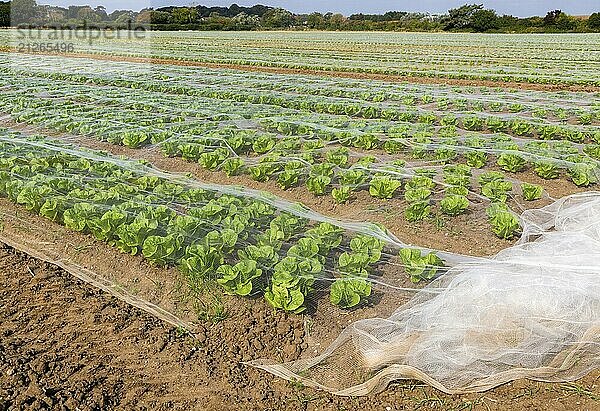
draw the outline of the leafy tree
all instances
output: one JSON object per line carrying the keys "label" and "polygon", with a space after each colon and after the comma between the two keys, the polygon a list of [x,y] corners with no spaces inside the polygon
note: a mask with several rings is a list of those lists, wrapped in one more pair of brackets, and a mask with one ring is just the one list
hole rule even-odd
{"label": "leafy tree", "polygon": [[544,18],[544,25],[548,25],[547,26],[555,24],[558,17],[562,14],[562,10],[553,10],[548,12]]}
{"label": "leafy tree", "polygon": [[172,16],[173,22],[179,24],[190,24],[196,21],[198,17],[198,11],[194,8],[182,7],[173,9]]}
{"label": "leafy tree", "polygon": [[495,11],[491,10],[484,9],[482,10],[478,10],[473,13],[470,24],[470,27],[476,31],[481,32],[497,29],[500,27],[499,23],[499,19]]}
{"label": "leafy tree", "polygon": [[92,8],[88,6],[83,6],[85,7],[80,8],[77,15],[77,19],[82,21],[91,22],[97,22],[102,21],[100,17]]}
{"label": "leafy tree", "polygon": [[10,4],[10,12],[11,22],[13,26],[21,24],[29,24],[33,23],[35,18],[37,17],[39,8],[35,0],[13,0]]}
{"label": "leafy tree", "polygon": [[346,19],[342,14],[337,13],[332,15],[331,16],[328,23],[327,28],[331,30],[342,30]]}
{"label": "leafy tree", "polygon": [[464,5],[458,8],[448,10],[448,15],[445,22],[445,29],[465,29],[471,27],[474,15],[479,11],[484,10],[482,4],[473,4],[469,5]]}
{"label": "leafy tree", "polygon": [[273,9],[265,13],[262,18],[262,26],[268,28],[288,28],[292,26],[294,22],[294,19],[292,13],[286,10],[281,8],[276,8],[278,9]]}
{"label": "leafy tree", "polygon": [[[153,12],[149,10],[143,10],[137,15],[135,19],[136,23],[143,24],[149,24],[152,22]],[[118,23],[126,23],[130,20],[128,15],[127,14],[123,14],[115,21]]]}
{"label": "leafy tree", "polygon": [[169,24],[171,21],[171,14],[166,12],[156,11],[152,11],[151,14],[151,23],[154,24]]}
{"label": "leafy tree", "polygon": [[249,15],[245,12],[241,12],[235,16],[231,19],[231,23],[233,23],[233,27],[238,30],[251,30],[258,27],[260,24],[260,17],[253,15]]}
{"label": "leafy tree", "polygon": [[9,27],[10,25],[10,3],[8,2],[0,2],[0,27]]}
{"label": "leafy tree", "polygon": [[587,21],[587,25],[589,29],[596,30],[600,30],[600,12],[597,12],[590,15]]}
{"label": "leafy tree", "polygon": [[562,13],[558,18],[556,21],[556,26],[558,30],[563,31],[570,31],[574,30],[577,26],[577,21],[572,17],[564,13]]}
{"label": "leafy tree", "polygon": [[323,15],[320,13],[315,12],[310,14],[309,14],[306,19],[306,25],[310,28],[315,29],[319,29],[323,28],[325,23]]}
{"label": "leafy tree", "polygon": [[98,17],[100,21],[108,21],[108,15],[106,11],[105,7],[100,5],[101,6],[97,6],[94,10],[95,13]]}

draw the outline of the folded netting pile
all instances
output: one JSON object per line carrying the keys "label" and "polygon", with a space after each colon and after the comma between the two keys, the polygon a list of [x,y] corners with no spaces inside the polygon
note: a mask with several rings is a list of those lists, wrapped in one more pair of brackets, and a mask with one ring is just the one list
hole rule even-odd
{"label": "folded netting pile", "polygon": [[307,385],[318,387],[339,395],[363,395],[384,389],[391,381],[399,379],[419,379],[447,393],[461,393],[483,391],[518,378],[526,378],[550,382],[573,380],[600,366],[600,193],[585,193],[564,198],[542,209],[526,211],[521,217],[525,233],[518,244],[501,252],[492,258],[458,264],[418,293],[406,304],[400,307],[388,318],[370,318],[353,323],[319,356],[282,364],[259,361],[254,364],[281,377],[298,380]]}

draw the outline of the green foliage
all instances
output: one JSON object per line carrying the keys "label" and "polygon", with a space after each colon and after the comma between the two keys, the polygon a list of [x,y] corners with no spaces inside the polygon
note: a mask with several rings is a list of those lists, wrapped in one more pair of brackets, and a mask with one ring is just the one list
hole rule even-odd
{"label": "green foliage", "polygon": [[213,151],[204,152],[200,155],[199,162],[201,166],[209,170],[214,171],[228,158],[230,154],[228,150],[223,148],[220,148]]}
{"label": "green foliage", "polygon": [[391,199],[396,191],[401,187],[402,183],[401,181],[388,177],[382,176],[376,176],[371,179],[369,188],[369,192],[371,196],[381,199]]}
{"label": "green foliage", "polygon": [[[432,171],[431,175],[418,175],[410,179],[406,184],[406,190],[421,188],[433,189],[436,185],[434,181],[432,180],[431,176],[438,172],[434,170],[425,170],[428,171]],[[418,171],[420,170],[415,170]]]}
{"label": "green foliage", "polygon": [[277,176],[277,180],[280,187],[285,190],[295,186],[298,184],[300,177],[300,170],[285,170]]}
{"label": "green foliage", "polygon": [[469,205],[469,200],[465,196],[459,195],[448,195],[440,201],[440,206],[443,213],[451,216],[455,216],[464,213],[467,209]]}
{"label": "green foliage", "polygon": [[256,261],[246,259],[239,262],[233,266],[227,265],[223,265],[217,269],[217,281],[224,289],[225,293],[232,295],[236,295],[245,296],[250,295],[254,288],[253,280],[260,278],[262,274],[262,270],[258,268]]}
{"label": "green foliage", "polygon": [[519,221],[512,212],[508,211],[504,211],[498,210],[493,213],[490,219],[490,222],[492,226],[492,231],[499,237],[503,239],[510,239],[514,237],[519,229],[520,229],[520,225]]}
{"label": "green foliage", "polygon": [[521,171],[525,168],[526,160],[521,156],[517,154],[511,153],[504,153],[499,156],[497,160],[497,164],[505,171],[507,171],[515,173]]}
{"label": "green foliage", "polygon": [[543,190],[542,186],[534,184],[524,183],[522,183],[521,186],[522,193],[525,200],[530,201],[536,200],[541,198],[542,196]]}
{"label": "green foliage", "polygon": [[365,235],[359,235],[350,241],[350,247],[353,252],[357,254],[362,254],[368,256],[368,262],[372,264],[377,262],[380,260],[382,252],[384,245],[383,241],[371,236]]}
{"label": "green foliage", "polygon": [[534,170],[537,175],[545,179],[555,179],[559,177],[559,169],[558,165],[554,162],[550,161],[539,161],[535,163]]}
{"label": "green foliage", "polygon": [[366,172],[360,169],[353,169],[351,168],[339,174],[339,179],[341,184],[346,186],[357,187],[361,185],[366,182],[367,178]]}
{"label": "green foliage", "polygon": [[507,199],[509,194],[512,189],[512,183],[506,181],[498,180],[494,180],[482,186],[482,190],[481,191],[483,195],[493,202],[500,202],[504,203]]}
{"label": "green foliage", "polygon": [[421,249],[409,248],[400,249],[399,256],[406,272],[409,275],[412,282],[417,283],[422,280],[428,280],[433,278],[444,265],[444,262],[434,253],[429,253],[422,255]]}
{"label": "green foliage", "polygon": [[232,157],[226,159],[221,165],[222,171],[229,177],[240,174],[245,164],[244,160],[238,157]]}
{"label": "green foliage", "polygon": [[429,189],[422,187],[411,189],[407,189],[405,192],[405,198],[407,201],[412,203],[416,202],[420,202],[427,201],[431,197],[432,193]]}
{"label": "green foliage", "polygon": [[331,303],[339,306],[345,309],[351,308],[357,306],[365,298],[371,295],[371,284],[366,279],[360,278],[339,278],[331,285],[330,292],[330,299]]}
{"label": "green foliage", "polygon": [[159,236],[155,235],[149,236],[144,240],[142,247],[142,255],[152,263],[156,265],[167,265],[173,263],[178,260],[180,250],[183,243],[183,236],[170,234],[166,236]]}
{"label": "green foliage", "polygon": [[464,154],[468,165],[471,167],[479,168],[483,168],[486,164],[488,159],[488,155],[484,152],[478,151],[470,151]]}
{"label": "green foliage", "polygon": [[481,173],[478,178],[478,181],[481,186],[483,186],[493,181],[500,180],[500,181],[504,180],[505,175],[501,172],[495,171],[489,171],[487,172]]}
{"label": "green foliage", "polygon": [[430,205],[428,201],[418,202],[412,203],[407,207],[405,211],[405,215],[406,219],[410,222],[414,222],[421,221],[428,217],[430,214],[431,209]]}
{"label": "green foliage", "polygon": [[143,145],[149,142],[149,137],[147,133],[143,131],[128,131],[123,134],[122,144],[126,146],[132,148],[138,148]]}
{"label": "green foliage", "polygon": [[259,135],[254,141],[252,145],[252,150],[258,154],[264,154],[270,151],[274,148],[276,143],[276,139],[268,135]]}
{"label": "green foliage", "polygon": [[340,186],[340,187],[332,189],[332,196],[336,202],[336,203],[341,204],[345,203],[349,200],[351,193],[351,187],[347,186]]}
{"label": "green foliage", "polygon": [[270,269],[279,262],[279,256],[274,247],[267,245],[263,245],[259,246],[255,245],[248,245],[246,248],[238,251],[238,255],[241,260],[251,260],[256,261],[257,264],[266,269]]}
{"label": "green foliage", "polygon": [[318,196],[326,194],[327,187],[331,182],[331,178],[325,175],[317,175],[308,178],[306,182],[307,189],[313,194]]}
{"label": "green foliage", "polygon": [[184,255],[180,261],[179,268],[183,274],[187,277],[192,288],[196,288],[205,281],[213,279],[218,268],[223,265],[224,261],[223,254],[217,250],[204,244],[194,244],[187,247]]}

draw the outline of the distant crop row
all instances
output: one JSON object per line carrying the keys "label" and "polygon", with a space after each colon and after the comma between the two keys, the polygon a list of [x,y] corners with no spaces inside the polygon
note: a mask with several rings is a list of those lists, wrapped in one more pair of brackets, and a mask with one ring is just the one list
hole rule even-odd
{"label": "distant crop row", "polygon": [[[119,43],[109,40],[99,39],[91,44],[83,40],[74,45],[77,52],[115,56],[172,59],[191,62],[312,70],[366,73],[420,77],[556,84],[600,85],[597,74],[598,54],[598,35],[590,34],[512,36],[508,35],[478,36],[470,34],[406,33],[320,33],[312,32],[234,33],[179,33],[154,33],[142,39]],[[12,39],[17,43],[17,33],[3,32],[0,39],[8,43]]]}

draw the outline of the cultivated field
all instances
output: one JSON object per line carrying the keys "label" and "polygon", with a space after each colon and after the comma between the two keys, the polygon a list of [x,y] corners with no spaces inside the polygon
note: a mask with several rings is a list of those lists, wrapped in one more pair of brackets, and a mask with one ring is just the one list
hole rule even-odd
{"label": "cultivated field", "polygon": [[0,359],[0,409],[36,408],[103,409],[110,407],[166,409],[399,409],[425,407],[437,409],[593,409],[599,406],[599,316],[597,186],[600,175],[600,35],[509,35],[280,32],[215,33],[185,32],[150,33],[141,39],[74,41],[74,54],[17,53],[16,32],[0,30],[0,188],[2,285]]}

